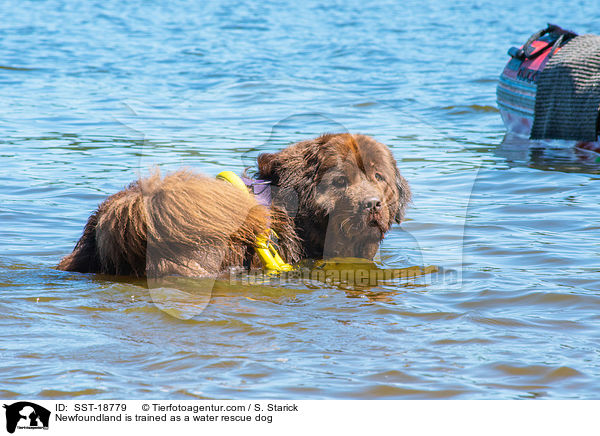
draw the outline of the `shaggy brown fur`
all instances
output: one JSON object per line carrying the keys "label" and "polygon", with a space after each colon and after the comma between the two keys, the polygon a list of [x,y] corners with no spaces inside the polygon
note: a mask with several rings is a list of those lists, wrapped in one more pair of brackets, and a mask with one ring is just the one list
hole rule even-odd
{"label": "shaggy brown fur", "polygon": [[354,257],[372,259],[384,235],[390,228],[393,222],[401,223],[411,196],[409,186],[398,170],[394,158],[386,146],[365,135],[327,134],[316,139],[300,142],[274,154],[263,154],[258,157],[259,177],[271,180],[278,188],[273,201],[273,208],[280,209],[293,218],[296,232],[303,242],[303,256],[311,258]]}
{"label": "shaggy brown fur", "polygon": [[302,258],[357,257],[372,259],[384,235],[393,223],[401,221],[410,196],[409,186],[397,169],[395,161],[387,147],[364,135],[335,134],[297,143],[277,153],[259,155],[258,160],[258,176],[272,181],[273,201],[270,209],[258,205],[254,198],[227,183],[182,170],[161,178],[159,172],[138,181],[104,201],[89,219],[73,252],[59,263],[59,270],[141,276],[157,278],[169,275],[194,276],[213,276],[233,267],[261,267],[253,247],[256,237],[270,227],[279,235],[279,250],[283,258],[292,264]]}

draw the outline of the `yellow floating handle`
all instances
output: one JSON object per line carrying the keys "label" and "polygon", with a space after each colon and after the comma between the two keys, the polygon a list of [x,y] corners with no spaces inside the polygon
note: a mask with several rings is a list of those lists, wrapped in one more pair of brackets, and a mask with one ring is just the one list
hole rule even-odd
{"label": "yellow floating handle", "polygon": [[[256,239],[256,251],[263,264],[265,269],[275,271],[289,271],[293,269],[292,265],[286,264],[277,252],[273,243],[269,243],[269,237],[263,234],[258,236]],[[221,171],[215,178],[226,181],[250,195],[250,193],[245,183],[233,171]],[[268,232],[276,233],[270,230],[269,230]]]}
{"label": "yellow floating handle", "polygon": [[238,175],[231,171],[221,171],[215,178],[226,181],[250,195],[249,191],[245,183],[241,179]]}

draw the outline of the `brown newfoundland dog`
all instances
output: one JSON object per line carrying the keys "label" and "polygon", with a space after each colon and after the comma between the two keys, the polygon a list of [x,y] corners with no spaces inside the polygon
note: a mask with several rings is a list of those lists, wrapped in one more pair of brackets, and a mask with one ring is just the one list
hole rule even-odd
{"label": "brown newfoundland dog", "polygon": [[129,187],[107,198],[90,217],[73,251],[57,265],[60,270],[157,278],[170,275],[197,277],[216,276],[235,267],[261,268],[260,260],[254,250],[256,238],[270,228],[277,233],[279,253],[290,264],[305,258],[317,259],[339,257],[373,258],[381,241],[393,222],[400,223],[411,195],[407,182],[400,174],[390,150],[384,145],[367,136],[355,134],[326,134],[315,139],[299,142],[277,153],[259,154],[257,178],[270,182],[271,197],[269,206],[260,205],[255,196],[250,196],[227,182],[180,170],[163,178],[157,173],[133,183]]}

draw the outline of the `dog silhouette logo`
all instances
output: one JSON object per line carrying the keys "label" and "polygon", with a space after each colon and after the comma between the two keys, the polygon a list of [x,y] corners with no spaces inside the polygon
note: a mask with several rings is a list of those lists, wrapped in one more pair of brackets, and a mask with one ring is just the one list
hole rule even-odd
{"label": "dog silhouette logo", "polygon": [[6,409],[6,428],[9,433],[14,433],[17,428],[22,429],[48,429],[50,416],[51,412],[48,410],[34,403],[24,401],[2,406]]}

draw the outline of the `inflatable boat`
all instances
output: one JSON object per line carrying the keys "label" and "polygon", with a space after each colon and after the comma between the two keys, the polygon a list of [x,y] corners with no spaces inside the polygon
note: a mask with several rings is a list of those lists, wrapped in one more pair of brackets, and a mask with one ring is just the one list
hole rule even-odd
{"label": "inflatable boat", "polygon": [[600,152],[599,129],[600,89],[600,35],[580,35],[550,23],[547,28],[535,33],[519,48],[513,47],[508,50],[510,58],[499,79],[497,90],[497,104],[508,133],[533,140],[565,143],[589,151]]}

